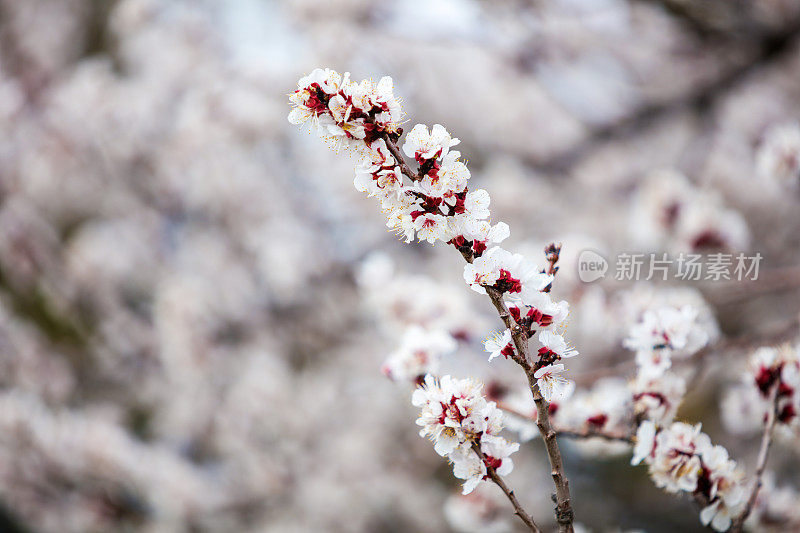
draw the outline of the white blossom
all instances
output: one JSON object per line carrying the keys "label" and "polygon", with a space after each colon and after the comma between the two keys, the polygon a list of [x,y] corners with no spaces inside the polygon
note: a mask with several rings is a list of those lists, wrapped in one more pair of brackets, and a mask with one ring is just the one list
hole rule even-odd
{"label": "white blossom", "polygon": [[491,336],[485,340],[484,345],[486,351],[489,352],[489,361],[501,355],[507,357],[515,353],[511,333],[509,329],[505,329],[500,333]]}
{"label": "white blossom", "polygon": [[532,263],[519,254],[513,254],[499,247],[489,249],[472,263],[464,266],[464,279],[474,291],[485,294],[485,286],[493,287],[512,296],[518,295],[524,291],[540,291],[552,282],[553,277],[543,273]]}
{"label": "white blossom", "polygon": [[655,448],[656,426],[652,421],[646,420],[640,424],[635,437],[635,444],[631,461],[631,465],[638,465],[644,460],[650,458]]}
{"label": "white blossom", "polygon": [[439,124],[434,124],[430,131],[424,124],[416,124],[407,134],[402,149],[407,156],[420,161],[430,159],[443,159],[447,154],[451,147],[457,145],[460,141],[456,138],[452,138],[445,128]]}
{"label": "white blossom", "polygon": [[542,395],[548,402],[564,398],[570,390],[571,382],[559,374],[565,371],[564,364],[553,364],[542,367],[535,371],[534,375]]}
{"label": "white blossom", "polygon": [[545,330],[540,333],[538,338],[540,343],[544,346],[539,350],[540,356],[544,353],[555,355],[556,359],[564,359],[574,357],[578,355],[578,351],[567,344],[567,343],[562,336],[550,330]]}

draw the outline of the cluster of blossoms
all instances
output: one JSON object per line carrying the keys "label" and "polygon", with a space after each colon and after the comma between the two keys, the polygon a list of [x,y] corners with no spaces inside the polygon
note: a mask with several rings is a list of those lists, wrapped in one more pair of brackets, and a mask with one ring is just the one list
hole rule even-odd
{"label": "cluster of blossoms", "polygon": [[673,170],[658,170],[649,175],[638,191],[631,212],[631,236],[638,245],[654,250],[666,249],[676,252],[690,251],[700,253],[722,250],[745,250],[750,242],[750,233],[745,220],[739,212],[725,206],[718,194],[711,191],[697,188],[682,174]]}
{"label": "cluster of blossoms", "polygon": [[684,378],[670,371],[673,356],[684,358],[691,356],[708,344],[709,336],[702,324],[698,322],[698,311],[694,307],[686,305],[680,308],[665,307],[645,312],[640,322],[631,327],[629,337],[623,342],[626,347],[636,351],[637,375],[630,385],[636,417],[641,420],[650,420],[660,425],[668,424],[673,420],[686,390],[686,384]]}
{"label": "cluster of blossoms", "polygon": [[694,426],[677,421],[666,427],[658,427],[653,421],[644,421],[639,427],[636,437],[636,444],[631,464],[635,465],[644,461],[655,484],[670,493],[687,492],[706,503],[700,514],[700,521],[718,531],[726,531],[731,526],[732,520],[742,512],[746,503],[746,493],[741,470],[729,456],[725,447],[712,444],[710,438],[702,432],[699,424]]}
{"label": "cluster of blossoms", "polygon": [[682,308],[688,305],[698,311],[694,325],[708,336],[709,344],[716,342],[720,336],[719,325],[712,309],[698,290],[692,287],[678,286],[663,286],[646,283],[635,283],[631,288],[619,291],[610,291],[597,284],[591,285],[574,304],[575,308],[575,318],[571,322],[580,344],[594,346],[596,351],[610,353],[617,350],[619,345],[630,335],[630,328],[643,320],[647,312],[665,307]]}
{"label": "cluster of blossoms", "polygon": [[[398,122],[401,112],[392,91],[392,78],[385,77],[376,85],[367,81],[356,83],[334,71],[317,69],[299,81],[297,90],[289,97],[294,108],[288,120],[296,125],[311,122],[322,134],[348,146],[362,158],[354,182],[357,189],[379,199],[389,227],[410,242],[415,238],[433,243],[443,241],[455,246],[468,262],[464,270],[464,278],[473,290],[484,293],[488,287],[497,291],[506,299],[513,317],[530,339],[539,329],[539,360],[534,362],[536,378],[545,400],[560,398],[568,389],[568,380],[559,375],[566,367],[557,361],[578,355],[554,329],[566,319],[568,308],[566,302],[553,302],[548,293],[554,277],[523,257],[493,245],[501,242],[510,235],[508,225],[500,221],[493,225],[488,222],[490,198],[485,190],[469,191],[467,185],[470,174],[458,151],[451,149],[460,142],[438,124],[430,128],[421,124],[414,126],[405,139],[401,150],[418,164],[417,172],[412,171],[393,148],[402,133]],[[506,331],[486,345],[493,357],[500,354],[507,356],[513,353],[510,332]],[[548,251],[558,256],[558,249]]]}
{"label": "cluster of blossoms", "polygon": [[[415,391],[412,397],[412,404],[422,409],[416,423],[421,426],[420,435],[433,441],[435,451],[452,462],[455,477],[464,480],[463,494],[470,494],[481,481],[489,478],[487,467],[492,468],[499,475],[506,475],[512,471],[513,463],[509,456],[519,449],[519,444],[510,442],[499,435],[503,427],[503,415],[494,402],[487,401],[482,392],[482,385],[470,379],[457,380],[447,375],[439,378],[427,375],[422,386]],[[472,447],[479,447],[483,455],[483,460]]]}
{"label": "cluster of blossoms", "polygon": [[[334,71],[318,69],[298,81],[298,88],[289,98],[294,107],[288,120],[296,125],[311,122],[325,136],[351,149],[362,158],[353,183],[357,189],[379,199],[389,228],[410,242],[415,238],[433,243],[441,240],[479,255],[492,243],[499,243],[510,234],[505,222],[492,225],[485,220],[489,217],[489,194],[483,190],[470,192],[466,186],[471,174],[465,164],[459,160],[460,152],[450,149],[460,142],[437,123],[430,131],[426,125],[418,124],[407,134],[402,151],[418,163],[418,172],[414,173],[405,168],[399,153],[392,153],[391,148],[403,132],[399,125],[401,110],[393,91],[392,79],[384,76],[377,85],[367,80],[357,83],[350,81],[348,72],[343,76]],[[403,183],[404,172],[411,180],[410,184]]]}
{"label": "cluster of blossoms", "polygon": [[[569,398],[569,402],[555,401],[550,404],[549,411],[557,427],[587,434],[625,435],[630,433],[635,421],[649,420],[660,426],[667,425],[673,421],[686,391],[686,380],[670,370],[673,355],[684,358],[695,353],[706,345],[710,337],[708,324],[700,320],[698,310],[689,304],[679,308],[664,306],[642,312],[640,321],[629,327],[629,335],[624,341],[625,346],[636,351],[637,374],[631,381],[615,378],[600,379],[591,389],[583,390],[568,386],[559,400]],[[520,414],[530,415],[530,419],[510,416],[508,425],[528,438],[535,434],[535,427],[530,420],[536,418],[532,404],[521,397],[509,395],[502,402]],[[507,331],[504,338],[500,336],[487,340],[486,344],[493,357],[500,354],[512,354],[512,346],[504,344],[511,339]],[[617,447],[605,442],[605,446],[593,446],[590,451],[599,452],[625,451],[623,447]],[[545,329],[541,336],[551,333]],[[546,338],[542,344],[549,344]]]}
{"label": "cluster of blossoms", "polygon": [[364,80],[358,84],[351,81],[347,72],[344,76],[330,69],[315,69],[312,73],[298,81],[298,89],[290,95],[290,103],[294,106],[288,118],[292,124],[302,124],[310,121],[330,138],[360,149],[360,144],[354,141],[363,141],[367,144],[373,143],[383,133],[397,133],[402,116],[402,111],[399,103],[393,94],[393,85],[391,77],[384,77],[376,85],[370,80]]}
{"label": "cluster of blossoms", "polygon": [[629,337],[624,341],[625,346],[636,351],[636,360],[639,370],[637,376],[630,385],[636,418],[641,421],[636,434],[634,451],[631,464],[636,465],[644,461],[655,484],[671,493],[686,492],[692,494],[705,505],[700,514],[701,522],[719,531],[726,531],[733,521],[744,509],[746,502],[743,474],[724,447],[712,444],[710,438],[701,431],[701,427],[673,421],[687,386],[684,379],[670,371],[672,356],[688,357],[696,353],[709,343],[709,335],[698,321],[698,310],[687,305],[680,308],[665,307],[645,312],[640,322],[631,328]]}
{"label": "cluster of blossoms", "polygon": [[[763,347],[756,350],[751,356],[748,363],[748,369],[743,378],[743,382],[739,386],[731,388],[725,396],[722,405],[723,419],[727,429],[735,433],[750,433],[759,429],[769,410],[775,409],[776,419],[779,428],[789,429],[790,434],[795,433],[800,425],[800,351],[800,347],[785,345],[778,347]],[[774,404],[771,397],[775,393]]]}
{"label": "cluster of blossoms", "polygon": [[[523,362],[536,379],[542,396],[548,401],[563,396],[570,383],[560,375],[565,366],[557,361],[579,354],[554,330],[567,316],[567,303],[554,303],[548,296],[560,248],[553,245],[546,250],[550,271],[541,270],[521,256],[494,246],[509,237],[507,223],[488,223],[490,198],[485,190],[469,191],[467,184],[471,174],[453,147],[460,143],[440,125],[415,125],[407,136],[401,150],[416,162],[416,171],[409,167],[396,145],[403,132],[399,125],[400,109],[393,94],[391,78],[384,78],[375,86],[370,81],[357,84],[331,70],[316,70],[300,80],[289,100],[294,107],[288,118],[294,124],[312,123],[324,137],[331,138],[338,147],[344,145],[361,158],[354,181],[355,188],[379,199],[389,228],[410,243],[414,238],[433,244],[441,240],[455,247],[467,262],[463,278],[476,292],[489,292],[495,303],[502,298],[515,322],[529,340],[540,330],[538,360]],[[502,415],[494,402],[489,402],[481,395],[481,386],[469,380],[458,381],[446,376],[439,380],[428,373],[411,401],[423,411],[417,423],[423,426],[421,434],[434,440],[436,451],[453,462],[455,476],[465,480],[463,493],[469,493],[492,472],[503,476],[514,467],[508,456],[520,447],[499,436]],[[421,372],[436,369],[433,359],[454,347],[442,338],[416,330],[406,336],[400,350],[389,359],[385,372],[419,380]],[[498,342],[506,342],[497,350],[507,356],[511,333],[506,331]],[[560,496],[559,507],[570,512],[568,496]],[[527,354],[511,354],[519,363]]]}
{"label": "cluster of blossoms", "polygon": [[796,123],[774,125],[766,132],[763,142],[757,155],[757,170],[760,177],[766,180],[771,180],[781,185],[797,188],[800,184],[800,126]]}
{"label": "cluster of blossoms", "polygon": [[642,373],[658,377],[671,367],[673,356],[683,358],[693,355],[708,343],[709,338],[706,332],[697,325],[698,311],[689,305],[679,309],[667,307],[645,312],[640,322],[631,328],[629,337],[624,341],[624,347],[636,351],[636,361]]}

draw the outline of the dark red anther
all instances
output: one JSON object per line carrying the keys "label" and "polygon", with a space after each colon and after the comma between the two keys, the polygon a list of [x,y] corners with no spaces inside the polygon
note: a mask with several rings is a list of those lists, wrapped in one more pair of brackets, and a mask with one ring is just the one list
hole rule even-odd
{"label": "dark red anther", "polygon": [[791,403],[787,403],[780,411],[777,418],[781,423],[788,424],[796,415],[796,411],[794,407]]}
{"label": "dark red anther", "polygon": [[487,466],[496,470],[497,469],[502,465],[502,459],[499,459],[489,455],[486,455],[484,460]]}
{"label": "dark red anther", "polygon": [[605,414],[597,414],[587,419],[587,423],[591,426],[597,429],[601,429],[606,423],[609,417]]}
{"label": "dark red anther", "polygon": [[501,269],[499,278],[494,287],[503,292],[517,293],[521,292],[522,286],[520,280],[512,277],[511,273],[505,269]]}
{"label": "dark red anther", "polygon": [[513,357],[515,353],[514,349],[511,343],[509,343],[499,352],[507,359],[510,355],[513,359]]}

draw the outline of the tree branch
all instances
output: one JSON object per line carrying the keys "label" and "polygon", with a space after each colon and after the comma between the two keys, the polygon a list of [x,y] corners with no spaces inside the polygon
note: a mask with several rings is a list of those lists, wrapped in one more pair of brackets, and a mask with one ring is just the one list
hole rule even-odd
{"label": "tree branch", "polygon": [[[490,287],[485,287],[486,292],[504,324],[511,332],[513,343],[517,351],[512,356],[513,360],[522,367],[526,374],[538,414],[536,422],[545,445],[551,467],[551,473],[556,490],[556,505],[555,513],[559,533],[573,533],[573,521],[574,513],[572,509],[568,481],[565,475],[560,451],[554,431],[550,422],[548,404],[542,396],[529,358],[528,339],[525,333],[512,317],[504,301],[502,292]],[[402,172],[412,180],[416,180],[420,177],[411,171],[397,147],[396,143],[385,131],[381,136],[400,167]],[[474,261],[471,252],[460,251],[467,263]],[[555,262],[548,256],[549,270],[555,271]]]}
{"label": "tree branch", "polygon": [[515,495],[513,490],[510,490],[502,478],[497,473],[493,467],[489,465],[478,443],[472,441],[472,448],[484,464],[487,470],[487,474],[492,480],[505,494],[515,509],[515,513],[525,524],[529,529],[535,533],[540,533],[541,531],[532,518],[522,507]]}
{"label": "tree branch", "polygon": [[770,408],[764,426],[761,443],[758,455],[754,484],[746,505],[743,511],[734,521],[730,531],[733,532],[741,532],[745,521],[752,511],[760,489],[763,483],[762,479],[765,468],[772,439],[773,430],[777,419],[779,380],[773,386],[770,392]]}

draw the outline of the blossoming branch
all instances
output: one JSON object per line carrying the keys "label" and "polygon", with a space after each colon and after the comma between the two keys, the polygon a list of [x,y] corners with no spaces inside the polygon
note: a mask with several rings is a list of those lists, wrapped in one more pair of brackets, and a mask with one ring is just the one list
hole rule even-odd
{"label": "blossoming branch", "polygon": [[[520,255],[496,246],[510,235],[507,223],[490,224],[489,195],[485,190],[468,190],[470,173],[455,147],[461,142],[440,125],[414,125],[400,148],[402,110],[394,95],[391,77],[383,77],[377,84],[367,80],[357,83],[334,71],[318,69],[300,80],[290,99],[293,108],[288,119],[293,124],[310,124],[336,148],[346,147],[361,159],[354,181],[355,188],[379,200],[389,228],[409,242],[415,239],[434,243],[441,241],[454,246],[467,262],[463,278],[474,291],[488,295],[507,329],[485,343],[491,359],[502,355],[518,363],[526,373],[537,412],[537,424],[547,450],[556,491],[556,519],[562,532],[572,531],[573,512],[555,431],[550,423],[548,402],[562,398],[571,385],[562,375],[566,368],[560,361],[578,354],[558,332],[567,314],[567,302],[553,302],[548,294],[557,270],[559,247],[547,248],[548,269],[541,269]],[[477,481],[509,472],[512,464],[506,457],[517,448],[495,438],[489,427],[461,427],[473,413],[466,407],[482,398],[473,385],[460,385],[472,392],[453,392],[454,383],[449,378],[438,381],[426,378],[425,385],[415,396],[415,404],[423,407],[422,420],[426,420],[425,409],[432,409],[433,427],[426,422],[422,433],[433,438],[438,451],[453,460],[455,475],[468,480],[464,489],[468,491]],[[536,338],[541,346],[534,352],[528,347],[530,339]],[[535,527],[518,507],[516,512],[531,529]],[[406,162],[403,155],[413,159],[415,170]],[[476,464],[469,449],[481,460]],[[513,493],[508,498],[517,506]]]}

